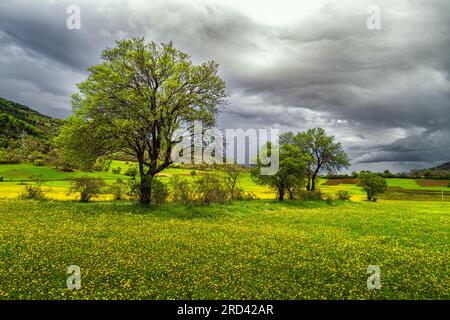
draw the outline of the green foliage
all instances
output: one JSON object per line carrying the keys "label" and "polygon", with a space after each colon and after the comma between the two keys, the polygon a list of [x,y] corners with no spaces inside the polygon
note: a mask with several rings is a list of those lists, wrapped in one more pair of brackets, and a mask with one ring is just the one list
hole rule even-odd
{"label": "green foliage", "polygon": [[114,198],[114,200],[118,201],[123,200],[127,191],[127,186],[123,181],[118,179],[115,183],[109,186],[108,187],[108,193],[112,194]]}
{"label": "green foliage", "polygon": [[306,190],[302,190],[297,193],[298,200],[299,199],[303,201],[315,201],[324,200],[325,198],[324,194],[320,191],[318,190],[310,191]]}
{"label": "green foliage", "polygon": [[315,190],[316,182],[319,173],[324,172],[331,173],[336,172],[342,169],[350,166],[349,160],[340,143],[335,142],[335,137],[327,135],[324,129],[320,128],[313,129],[310,129],[305,132],[300,132],[296,134],[288,132],[280,136],[280,145],[294,145],[305,155],[306,167],[306,174],[308,181],[306,185],[307,190]]}
{"label": "green foliage", "polygon": [[225,184],[229,192],[231,200],[241,200],[245,196],[244,191],[240,186],[240,179],[245,170],[242,166],[235,164],[227,164],[223,166],[223,170],[225,173]]}
{"label": "green foliage", "polygon": [[138,167],[136,165],[132,165],[131,167],[130,165],[124,174],[127,176],[131,177],[134,180],[138,173]]}
{"label": "green foliage", "polygon": [[155,177],[152,181],[152,192],[151,197],[152,203],[158,206],[163,205],[165,204],[169,195],[169,191],[165,183],[156,178]]}
{"label": "green foliage", "polygon": [[336,193],[336,197],[337,196],[339,200],[350,200],[350,193],[346,190],[340,190]]}
{"label": "green foliage", "polygon": [[34,185],[25,185],[25,189],[24,192],[19,195],[19,199],[26,200],[36,200],[41,201],[46,200],[46,196],[44,191],[43,190],[43,182],[40,180],[36,180]]}
{"label": "green foliage", "polygon": [[132,179],[127,182],[127,186],[126,195],[131,199],[136,201],[139,200],[140,196],[140,183],[135,181],[136,180]]}
{"label": "green foliage", "polygon": [[196,179],[195,183],[196,199],[199,204],[224,203],[228,202],[230,199],[230,194],[226,186],[222,177],[216,174],[207,173]]}
{"label": "green foliage", "polygon": [[324,199],[327,203],[328,204],[332,204],[335,199],[335,197],[331,194],[327,193],[325,194],[324,195]]}
{"label": "green foliage", "polygon": [[89,202],[92,198],[97,197],[102,191],[106,184],[102,178],[96,177],[97,178],[85,176],[84,177],[74,178],[69,193],[80,193],[80,202]]}
{"label": "green foliage", "polygon": [[33,164],[36,166],[44,166],[45,163],[44,160],[40,159],[35,159],[37,160],[34,160]]}
{"label": "green foliage", "polygon": [[118,176],[121,172],[122,168],[121,167],[117,167],[115,168],[114,168],[110,171],[114,174],[118,174]]}
{"label": "green foliage", "polygon": [[190,61],[188,55],[176,49],[172,43],[164,44],[148,43],[141,37],[116,42],[116,46],[103,51],[101,64],[89,68],[89,78],[78,84],[79,94],[74,94],[72,100],[75,114],[66,121],[58,140],[60,146],[68,158],[86,166],[92,165],[99,156],[120,152],[133,156],[139,163],[139,174],[142,179],[140,186],[142,204],[148,205],[151,200],[150,182],[154,176],[170,165],[172,149],[178,141],[171,140],[176,129],[189,127],[193,121],[202,121],[204,126],[210,126],[214,124],[218,106],[222,104],[226,95],[225,84],[218,76],[218,65],[212,61],[197,66]]}
{"label": "green foliage", "polygon": [[179,176],[173,176],[170,181],[171,190],[172,198],[172,202],[178,204],[186,205],[195,201],[195,194],[188,180]]}
{"label": "green foliage", "polygon": [[[36,151],[42,153],[46,153],[51,149],[53,136],[55,136],[60,125],[60,121],[43,115],[27,107],[2,98],[0,98],[0,163],[17,163],[26,159],[32,152]],[[35,159],[31,159],[32,163]]]}
{"label": "green foliage", "polygon": [[359,181],[359,186],[362,187],[367,194],[367,199],[370,201],[376,202],[377,200],[376,196],[379,194],[384,194],[387,190],[387,183],[385,179],[381,177],[377,174],[369,172],[361,172],[358,177]]}
{"label": "green foliage", "polygon": [[[279,201],[283,201],[287,192],[292,200],[296,189],[300,189],[305,183],[305,176],[307,168],[306,161],[306,157],[298,147],[290,144],[284,144],[279,149],[279,169],[274,175],[262,175],[261,172],[262,165],[258,157],[257,165],[252,169],[251,173],[253,178],[256,183],[268,186],[277,192],[277,197]],[[265,150],[261,151],[265,154],[269,154],[276,151],[269,142]]]}

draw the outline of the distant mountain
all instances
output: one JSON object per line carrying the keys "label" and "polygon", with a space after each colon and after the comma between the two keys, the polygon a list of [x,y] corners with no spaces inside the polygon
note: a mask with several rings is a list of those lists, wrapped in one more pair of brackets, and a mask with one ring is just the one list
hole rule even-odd
{"label": "distant mountain", "polygon": [[438,170],[450,171],[450,162],[446,162],[448,163],[445,163],[441,165],[436,167],[435,169]]}
{"label": "distant mountain", "polygon": [[26,146],[29,152],[36,151],[46,153],[51,147],[53,137],[55,137],[61,124],[61,120],[55,119],[41,114],[28,107],[8,100],[0,97],[0,150],[9,150],[10,153],[17,152],[16,150],[24,147],[24,141],[26,141]]}

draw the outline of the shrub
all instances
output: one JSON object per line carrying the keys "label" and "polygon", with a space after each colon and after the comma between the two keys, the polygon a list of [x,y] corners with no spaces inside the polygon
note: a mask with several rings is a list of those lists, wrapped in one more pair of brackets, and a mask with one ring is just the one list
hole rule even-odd
{"label": "shrub", "polygon": [[112,162],[113,161],[105,158],[100,158],[93,164],[92,169],[93,171],[97,171],[99,172],[103,171],[108,172]]}
{"label": "shrub", "polygon": [[99,172],[103,171],[103,165],[99,163],[95,163],[92,168],[93,171],[95,171]]}
{"label": "shrub", "polygon": [[133,165],[129,167],[128,168],[125,173],[126,176],[130,176],[132,179],[136,179],[134,178],[136,177],[138,173],[138,169],[136,165]]}
{"label": "shrub", "polygon": [[120,174],[121,172],[121,167],[116,167],[118,168],[113,168],[111,172],[114,174]]}
{"label": "shrub", "polygon": [[245,195],[243,189],[239,188],[242,173],[246,170],[241,166],[233,164],[229,164],[231,165],[226,165],[222,167],[225,173],[224,182],[230,194],[230,198],[233,200],[241,200]]}
{"label": "shrub", "polygon": [[94,197],[98,197],[102,190],[106,185],[102,178],[93,178],[84,176],[86,177],[75,178],[70,189],[69,193],[80,193],[80,202],[88,202]]}
{"label": "shrub", "polygon": [[151,202],[156,205],[162,205],[166,203],[169,193],[167,186],[162,182],[156,178],[155,177],[152,181],[152,187]]}
{"label": "shrub", "polygon": [[331,194],[327,194],[329,193],[325,194],[324,193],[323,199],[328,203],[326,204],[331,204],[335,199],[333,195]]}
{"label": "shrub", "polygon": [[339,200],[350,200],[350,196],[351,197],[348,191],[344,190],[339,190],[336,195]]}
{"label": "shrub", "polygon": [[45,164],[44,160],[40,159],[36,159],[35,161],[34,159],[34,165],[37,166],[44,166],[44,162]]}
{"label": "shrub", "polygon": [[38,159],[40,160],[44,159],[44,155],[41,152],[37,151],[33,151],[32,153],[27,156],[27,160],[31,163],[34,163],[36,159],[37,161]]}
{"label": "shrub", "polygon": [[190,184],[187,180],[182,178],[179,176],[173,176],[171,179],[170,183],[172,190],[172,201],[175,203],[186,205],[194,201],[195,200],[194,193]]}
{"label": "shrub", "polygon": [[204,175],[200,178],[195,181],[196,199],[200,204],[221,203],[225,203],[230,200],[230,195],[224,183],[223,178],[215,174],[208,174],[210,173]]}
{"label": "shrub", "polygon": [[4,177],[0,177],[0,182],[3,182],[4,181]]}
{"label": "shrub", "polygon": [[309,191],[301,190],[302,191],[298,191],[298,195],[297,195],[300,200],[310,201],[311,200],[323,200],[324,198],[324,196],[322,192],[318,190],[313,191]]}
{"label": "shrub", "polygon": [[131,199],[135,201],[137,201],[140,197],[140,184],[134,180],[128,180],[128,182],[126,188],[126,195]]}
{"label": "shrub", "polygon": [[114,196],[114,200],[121,201],[119,200],[123,200],[126,193],[127,186],[126,185],[122,180],[118,179],[116,182],[108,187],[108,191]]}
{"label": "shrub", "polygon": [[25,200],[40,200],[38,201],[46,200],[46,197],[44,192],[42,188],[43,183],[41,181],[37,181],[35,185],[25,185],[25,189],[23,193],[19,195],[19,198]]}

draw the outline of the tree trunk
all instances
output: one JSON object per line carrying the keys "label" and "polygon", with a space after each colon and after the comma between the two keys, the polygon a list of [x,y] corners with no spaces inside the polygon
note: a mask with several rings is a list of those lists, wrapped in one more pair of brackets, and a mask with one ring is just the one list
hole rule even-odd
{"label": "tree trunk", "polygon": [[309,177],[308,176],[306,188],[308,192],[309,191],[311,190],[311,178]]}
{"label": "tree trunk", "polygon": [[141,175],[140,180],[141,178],[140,185],[140,203],[145,206],[149,206],[151,204],[151,200],[152,184],[153,176],[151,175]]}
{"label": "tree trunk", "polygon": [[294,196],[293,197],[293,192],[290,188],[289,190],[288,188],[289,200],[293,200]]}
{"label": "tree trunk", "polygon": [[312,180],[311,178],[312,182],[311,186],[310,191],[315,191],[315,183],[316,175],[313,175]]}
{"label": "tree trunk", "polygon": [[278,191],[278,199],[279,201],[283,201],[284,199],[284,195],[285,191],[284,188],[279,188]]}
{"label": "tree trunk", "polygon": [[315,191],[315,184],[316,178],[319,172],[320,168],[319,166],[313,174],[311,180],[311,187],[310,191]]}

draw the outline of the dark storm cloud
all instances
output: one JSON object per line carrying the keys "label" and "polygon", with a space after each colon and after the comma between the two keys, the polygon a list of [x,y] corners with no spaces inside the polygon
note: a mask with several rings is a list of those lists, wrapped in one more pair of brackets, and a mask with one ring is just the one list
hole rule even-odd
{"label": "dark storm cloud", "polygon": [[[339,137],[355,163],[379,163],[383,166],[390,162],[401,163],[408,161],[422,164],[450,160],[450,55],[447,51],[450,47],[450,3],[446,0],[385,1],[347,0],[336,2],[324,1],[320,11],[311,15],[302,15],[283,24],[255,20],[259,7],[246,11],[236,2],[235,8],[226,1],[110,1],[0,1],[0,95],[32,106],[43,112],[65,116],[70,108],[70,94],[76,90],[75,84],[86,77],[85,67],[98,63],[101,50],[122,38],[144,35],[149,39],[161,42],[174,41],[177,47],[191,54],[195,63],[213,59],[218,62],[230,92],[230,102],[219,116],[219,124],[224,127],[274,127],[284,130],[297,130],[321,126]],[[65,27],[66,9],[69,4],[79,5],[82,11],[82,29],[74,31]],[[367,6],[374,3],[382,8],[382,30],[371,31],[366,28]]]}

